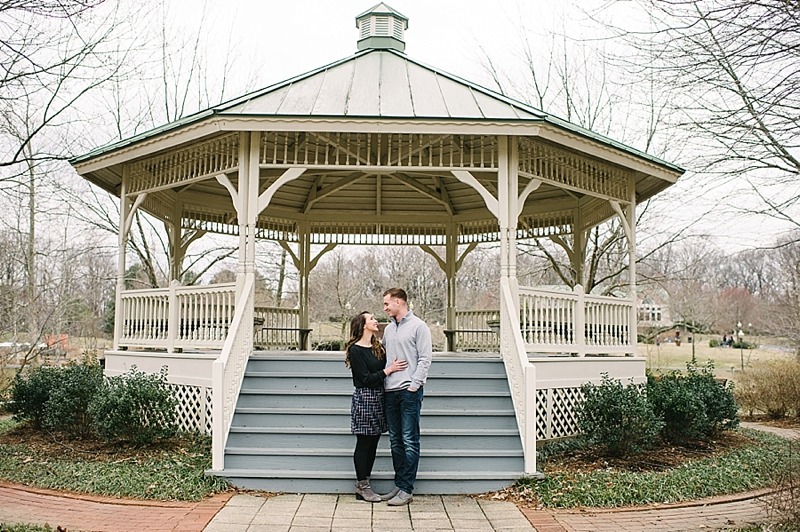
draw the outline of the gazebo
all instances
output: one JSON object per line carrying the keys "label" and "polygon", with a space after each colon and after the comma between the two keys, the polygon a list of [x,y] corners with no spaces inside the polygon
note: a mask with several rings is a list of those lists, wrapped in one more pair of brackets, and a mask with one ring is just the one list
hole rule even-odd
{"label": "gazebo", "polygon": [[[328,474],[323,465],[302,465],[299,458],[339,444],[322,443],[315,450],[275,438],[258,440],[269,430],[251,431],[237,448],[262,460],[276,449],[296,448],[266,474],[233,462],[231,438],[241,428],[257,425],[246,415],[260,413],[303,415],[303,407],[291,402],[284,405],[269,391],[243,399],[244,391],[253,392],[255,378],[309,371],[296,365],[317,360],[321,368],[326,355],[309,351],[308,275],[323,254],[341,244],[418,246],[434,256],[447,277],[446,352],[435,354],[434,364],[496,358],[500,378],[485,368],[469,370],[477,389],[489,380],[500,382],[510,405],[512,449],[499,452],[519,461],[505,464],[502,479],[478,470],[462,478],[456,473],[435,475],[425,484],[426,433],[423,437],[420,490],[440,493],[489,490],[512,482],[514,476],[536,473],[536,441],[575,433],[573,408],[580,400],[580,383],[598,380],[601,374],[643,382],[644,360],[636,356],[635,206],[668,187],[684,172],[680,168],[514,100],[411,59],[404,52],[408,19],[382,2],[357,17],[358,51],[352,56],[123,141],[104,146],[70,161],[82,177],[120,198],[119,261],[113,348],[106,353],[106,372],[121,373],[133,364],[152,372],[169,365],[170,379],[180,399],[185,428],[212,431],[214,473],[232,477],[239,484],[277,491],[339,491],[352,489],[349,470]],[[519,285],[515,269],[518,239],[555,238],[571,242],[571,265],[582,279],[588,230],[616,215],[628,236],[630,290],[621,298],[585,294],[580,285],[562,291]],[[499,352],[470,357],[458,352],[459,332],[474,332],[474,324],[459,323],[456,279],[463,257],[483,242],[500,242]],[[170,244],[171,284],[159,289],[125,290],[126,244],[134,213],[140,209],[164,223]],[[255,247],[260,238],[276,241],[289,253],[299,273],[299,309],[256,309],[254,302]],[[187,246],[209,233],[239,236],[236,283],[182,287],[177,279]],[[261,334],[284,338],[287,333],[298,350],[278,352],[253,348]],[[332,423],[333,407],[307,407],[323,424]],[[474,450],[494,447],[492,437],[464,446]],[[327,371],[342,377],[341,352]],[[465,401],[459,420],[481,409]],[[309,397],[327,378],[297,394]],[[281,360],[268,371],[253,364]],[[292,441],[312,440],[297,428]],[[389,478],[390,472],[378,472],[375,478]]]}

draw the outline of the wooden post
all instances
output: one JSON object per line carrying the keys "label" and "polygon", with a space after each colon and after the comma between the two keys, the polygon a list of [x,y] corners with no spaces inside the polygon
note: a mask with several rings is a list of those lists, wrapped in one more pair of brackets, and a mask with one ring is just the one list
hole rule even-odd
{"label": "wooden post", "polygon": [[122,179],[120,187],[120,218],[118,238],[118,266],[116,283],[114,335],[112,345],[114,350],[119,350],[119,343],[122,336],[124,315],[123,314],[121,294],[125,287],[126,251],[128,234],[126,228],[126,222],[130,209],[130,205],[127,195],[127,187],[130,175],[130,164],[124,164],[122,174]]}
{"label": "wooden post", "polygon": [[173,279],[169,284],[168,297],[168,318],[167,341],[167,353],[173,353],[178,332],[180,315],[178,305],[177,290],[181,285],[178,280]]}
{"label": "wooden post", "polygon": [[[446,314],[445,329],[452,331],[458,329],[457,316],[457,295],[456,291],[457,275],[458,268],[456,227],[454,223],[448,223],[446,231],[445,262],[446,288],[447,293],[446,296]],[[449,346],[448,349],[455,348],[455,346]]]}
{"label": "wooden post", "polygon": [[634,177],[630,177],[629,181],[630,201],[628,206],[627,213],[629,228],[628,240],[630,288],[629,291],[629,297],[631,301],[630,334],[631,356],[636,355],[637,341],[637,321],[638,317],[637,312],[637,287],[636,278],[637,274],[636,263],[636,194],[635,181]]}
{"label": "wooden post", "polygon": [[[299,276],[299,325],[301,329],[306,329],[310,328],[309,306],[309,279],[311,267],[311,253],[309,228],[307,222],[302,222],[298,224],[298,257],[297,264]],[[309,350],[308,341],[308,336],[306,335],[304,345],[299,346],[300,350]]]}
{"label": "wooden post", "polygon": [[575,344],[577,352],[581,357],[586,356],[586,312],[585,293],[581,284],[577,284],[573,289],[574,294],[576,295],[575,326]]}

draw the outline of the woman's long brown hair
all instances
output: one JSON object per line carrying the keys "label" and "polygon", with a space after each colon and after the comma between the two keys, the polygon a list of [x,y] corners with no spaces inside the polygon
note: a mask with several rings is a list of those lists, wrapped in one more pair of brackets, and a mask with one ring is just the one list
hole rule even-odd
{"label": "woman's long brown hair", "polygon": [[[347,343],[345,350],[346,354],[345,359],[345,363],[346,367],[350,367],[350,348],[359,341],[363,335],[366,321],[366,316],[372,314],[367,311],[363,311],[351,319],[350,326],[350,338]],[[375,356],[379,360],[385,360],[385,348],[373,333],[371,338],[372,350]]]}

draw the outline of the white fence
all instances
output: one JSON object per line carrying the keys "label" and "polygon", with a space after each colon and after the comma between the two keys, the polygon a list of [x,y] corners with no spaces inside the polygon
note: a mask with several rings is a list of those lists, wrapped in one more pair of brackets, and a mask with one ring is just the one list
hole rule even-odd
{"label": "white fence", "polygon": [[[520,287],[520,328],[527,353],[543,354],[602,355],[633,355],[635,351],[635,341],[632,336],[635,326],[632,322],[633,300],[622,298],[584,294],[581,286],[576,286],[572,291],[543,289],[531,287]],[[457,329],[446,333],[453,335],[456,348],[461,351],[478,351],[497,350],[499,346],[499,335],[488,324],[498,321],[499,310],[457,311]]]}
{"label": "white fence", "polygon": [[231,283],[202,286],[182,286],[175,280],[168,288],[133,290],[123,291],[120,296],[121,302],[118,346],[123,347],[140,347],[161,348],[171,351],[186,348],[209,348],[222,349],[235,311],[235,284]]}
{"label": "white fence", "polygon": [[300,344],[299,334],[300,330],[300,316],[299,309],[295,308],[271,307],[255,307],[254,312],[255,320],[257,325],[254,337],[254,345],[261,348],[276,349],[297,349]]}
{"label": "white fence", "polygon": [[457,329],[453,332],[455,336],[454,344],[459,351],[496,351],[499,346],[499,338],[496,331],[487,324],[493,322],[499,322],[499,312],[496,308],[487,310],[476,310],[456,311],[456,317]]}
{"label": "white fence", "polygon": [[632,335],[635,328],[633,321],[633,300],[629,299],[584,294],[579,284],[571,291],[546,290],[529,287],[520,287],[520,326],[527,352],[535,353],[567,353],[582,356],[588,354],[622,354],[633,355],[635,351],[635,341]]}

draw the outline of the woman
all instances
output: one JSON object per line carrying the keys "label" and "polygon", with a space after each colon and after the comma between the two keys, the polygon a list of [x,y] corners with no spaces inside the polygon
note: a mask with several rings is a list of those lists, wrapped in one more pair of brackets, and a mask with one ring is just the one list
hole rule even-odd
{"label": "woman", "polygon": [[408,362],[397,360],[385,368],[385,350],[377,338],[378,322],[370,312],[362,312],[350,321],[350,338],[346,347],[345,365],[351,369],[354,387],[351,404],[351,432],[356,435],[356,445],[353,458],[357,477],[356,490],[356,499],[379,503],[381,499],[370,487],[369,480],[375,459],[377,447],[382,433],[388,430],[384,408],[383,381],[386,376],[396,371],[405,369]]}

